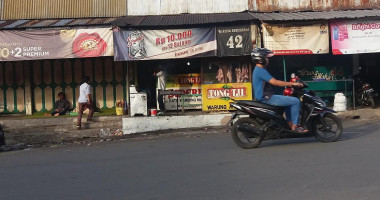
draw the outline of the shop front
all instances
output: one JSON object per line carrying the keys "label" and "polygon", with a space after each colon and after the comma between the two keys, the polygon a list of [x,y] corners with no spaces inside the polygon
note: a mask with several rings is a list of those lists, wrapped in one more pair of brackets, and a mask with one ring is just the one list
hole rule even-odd
{"label": "shop front", "polygon": [[[136,78],[129,83],[137,85],[138,90],[148,94],[148,108],[158,108],[157,101],[158,92],[156,72],[164,71],[167,91],[182,91],[181,95],[168,94],[164,96],[165,109],[170,111],[179,110],[192,110],[215,111],[230,110],[229,103],[233,98],[242,99],[252,99],[251,78],[251,69],[249,55],[253,45],[257,45],[259,39],[257,27],[253,25],[241,25],[237,26],[190,28],[154,30],[130,30],[114,29],[115,43],[115,61],[136,62]],[[211,95],[213,90],[223,93]],[[228,109],[222,105],[228,105]]]}
{"label": "shop front", "polygon": [[380,72],[378,69],[380,61],[379,57],[380,47],[379,43],[380,33],[380,18],[361,18],[357,19],[331,20],[330,24],[332,48],[333,54],[339,56],[345,55],[346,56],[353,55],[353,75],[367,82],[371,83],[376,91],[380,91],[380,79],[379,81]]}
{"label": "shop front", "polygon": [[[334,56],[330,54],[329,43],[329,27],[327,21],[300,21],[298,22],[263,23],[263,38],[265,47],[274,51],[275,55],[271,60],[270,66],[268,68],[275,77],[286,81],[290,79],[291,73],[294,73],[310,85],[310,89],[314,90],[328,103],[333,104],[335,93],[342,92],[348,97],[350,103],[352,103],[353,91],[352,68],[352,56]],[[281,93],[280,89],[276,92]]]}
{"label": "shop front", "polygon": [[78,88],[84,75],[91,77],[92,93],[98,109],[114,108],[116,101],[126,99],[125,87],[126,77],[126,67],[121,63],[114,62],[112,57],[114,53],[112,31],[108,28],[90,28],[74,29],[34,30],[23,31],[17,30],[0,31],[0,41],[1,56],[0,69],[1,73],[0,80],[0,102],[5,106],[1,113],[21,113],[32,114],[32,112],[44,112],[52,110],[58,93],[63,91],[66,95],[66,99],[72,104],[72,108],[76,108],[78,93]]}

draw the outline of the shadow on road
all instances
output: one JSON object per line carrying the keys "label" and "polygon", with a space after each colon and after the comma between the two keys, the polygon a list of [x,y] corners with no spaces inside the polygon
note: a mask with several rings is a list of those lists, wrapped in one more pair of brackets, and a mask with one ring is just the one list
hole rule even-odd
{"label": "shadow on road", "polygon": [[344,127],[344,130],[341,139],[340,138],[341,141],[353,139],[370,135],[376,133],[376,129],[377,131],[380,127],[380,123],[376,121],[366,122],[352,122],[350,121],[348,126]]}
{"label": "shadow on road", "polygon": [[[344,141],[353,139],[370,135],[375,133],[377,132],[375,131],[380,129],[380,122],[376,121],[365,122],[361,121],[349,121],[345,123],[342,136],[341,137],[337,142],[344,142]],[[284,139],[270,140],[266,140],[260,145],[261,149],[263,147],[267,147],[283,145],[305,144],[308,143],[319,143],[320,141],[313,137],[308,137],[306,138],[290,138]]]}

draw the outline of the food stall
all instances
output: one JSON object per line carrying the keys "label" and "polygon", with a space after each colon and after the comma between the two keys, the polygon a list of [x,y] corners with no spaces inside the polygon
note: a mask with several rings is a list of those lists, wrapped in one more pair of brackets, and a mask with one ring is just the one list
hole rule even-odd
{"label": "food stall", "polygon": [[252,67],[248,60],[245,56],[244,58],[230,60],[210,62],[202,66],[202,111],[221,111],[234,110],[231,108],[229,103],[234,99],[239,100],[252,100],[252,86],[251,81]]}

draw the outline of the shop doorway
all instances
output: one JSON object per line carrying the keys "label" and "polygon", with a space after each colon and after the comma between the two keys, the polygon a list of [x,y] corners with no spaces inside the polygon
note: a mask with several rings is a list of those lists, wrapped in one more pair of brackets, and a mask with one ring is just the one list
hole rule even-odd
{"label": "shop doorway", "polygon": [[165,73],[166,79],[170,79],[173,75],[197,73],[200,74],[201,70],[201,63],[200,59],[182,59],[180,60],[165,60],[143,61],[139,61],[137,68],[137,88],[138,92],[146,92],[148,99],[147,103],[149,108],[157,108],[157,96],[156,92],[157,84],[157,77],[153,75],[161,69],[163,69]]}

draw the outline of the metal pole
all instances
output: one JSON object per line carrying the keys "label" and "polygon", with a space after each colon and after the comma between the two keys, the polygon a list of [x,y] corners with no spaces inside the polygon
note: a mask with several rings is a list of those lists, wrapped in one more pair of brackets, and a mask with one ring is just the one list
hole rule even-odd
{"label": "metal pole", "polygon": [[355,111],[356,107],[355,109],[355,102],[356,104],[355,99],[355,81],[356,80],[352,79],[353,89],[353,106]]}
{"label": "metal pole", "polygon": [[126,114],[130,116],[130,95],[129,86],[130,88],[129,81],[130,81],[129,78],[129,61],[127,61],[126,64],[126,71],[127,69],[126,75],[126,79],[125,77],[126,83],[126,99],[127,103],[126,106],[128,113]]}
{"label": "metal pole", "polygon": [[285,56],[283,56],[283,63],[284,77],[284,81],[286,82],[287,81],[286,74],[286,65]]}

